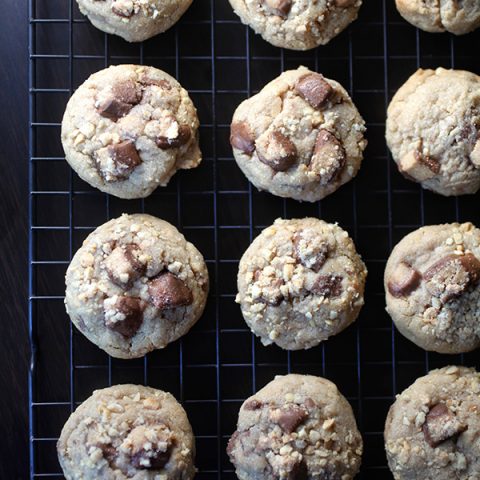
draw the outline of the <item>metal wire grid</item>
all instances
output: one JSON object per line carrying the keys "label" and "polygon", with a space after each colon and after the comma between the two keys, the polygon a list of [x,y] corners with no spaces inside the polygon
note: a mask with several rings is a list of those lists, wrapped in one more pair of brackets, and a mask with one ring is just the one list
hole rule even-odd
{"label": "metal wire grid", "polygon": [[[30,256],[29,312],[32,359],[30,379],[30,478],[62,478],[55,451],[56,439],[70,412],[96,388],[119,383],[143,383],[172,392],[185,406],[196,435],[198,479],[231,479],[236,478],[225,454],[226,443],[235,425],[238,409],[243,399],[272,379],[274,375],[291,371],[321,375],[333,380],[352,403],[366,445],[360,478],[377,479],[391,478],[384,458],[382,432],[384,419],[395,394],[432,367],[454,362],[478,366],[478,354],[450,357],[427,354],[396,334],[384,309],[381,279],[384,265],[392,246],[405,234],[423,224],[469,220],[480,225],[477,198],[445,199],[425,192],[400,177],[392,165],[383,138],[385,111],[392,94],[417,67],[445,66],[479,71],[478,58],[479,32],[461,38],[420,33],[400,19],[389,0],[371,0],[363,6],[359,20],[327,46],[306,53],[286,52],[269,46],[238,21],[226,0],[197,0],[174,29],[144,44],[132,45],[98,32],[80,15],[73,0],[30,0]],[[121,361],[109,357],[74,331],[63,308],[63,275],[71,257],[86,236],[101,223],[124,212],[146,211],[174,223],[205,255],[211,275],[211,294],[205,315],[186,337],[165,349],[148,355],[143,360]],[[123,201],[100,193],[82,182],[66,165],[59,141],[61,116],[70,94],[92,72],[114,63],[144,63],[162,68],[175,76],[189,91],[200,113],[203,165],[194,171],[177,174],[170,185],[142,201]],[[367,122],[369,143],[364,164],[357,179],[317,205],[301,204],[256,192],[234,164],[228,142],[228,123],[236,105],[282,71],[303,64],[340,81],[348,89]],[[263,348],[247,329],[234,302],[236,269],[240,256],[257,233],[277,217],[300,217],[308,214],[340,223],[353,237],[369,268],[366,304],[357,323],[327,343],[306,352],[287,353],[275,347]]]}

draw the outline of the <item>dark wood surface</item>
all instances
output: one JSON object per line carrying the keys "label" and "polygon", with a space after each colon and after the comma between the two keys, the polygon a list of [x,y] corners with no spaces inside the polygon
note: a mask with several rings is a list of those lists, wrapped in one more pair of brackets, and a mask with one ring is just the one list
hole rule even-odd
{"label": "dark wood surface", "polygon": [[28,385],[27,380],[28,354],[28,318],[27,314],[28,274],[27,264],[28,252],[27,224],[28,220],[28,89],[27,0],[4,1],[0,27],[0,107],[0,129],[2,141],[0,152],[1,183],[0,188],[0,248],[1,252],[0,283],[1,318],[0,323],[0,430],[2,434],[0,445],[0,479],[28,479]]}

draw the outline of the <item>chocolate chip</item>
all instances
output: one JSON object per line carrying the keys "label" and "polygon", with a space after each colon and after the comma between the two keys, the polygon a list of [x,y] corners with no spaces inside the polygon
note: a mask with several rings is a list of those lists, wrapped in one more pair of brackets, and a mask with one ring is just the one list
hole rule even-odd
{"label": "chocolate chip", "polygon": [[176,148],[180,147],[188,142],[191,136],[191,128],[187,125],[179,125],[177,135],[173,138],[166,136],[160,136],[155,139],[156,144],[159,148],[164,149]]}
{"label": "chocolate chip", "polygon": [[426,420],[423,426],[423,433],[426,441],[433,449],[448,439],[456,437],[467,429],[468,427],[460,422],[452,411],[443,403],[439,403],[430,409],[426,417]]}
{"label": "chocolate chip", "polygon": [[320,275],[316,280],[311,290],[314,294],[323,296],[327,298],[338,297],[342,292],[342,277],[338,275],[330,274],[332,275]]}
{"label": "chocolate chip", "polygon": [[230,131],[230,142],[233,148],[235,148],[248,155],[252,155],[255,149],[255,140],[253,134],[250,129],[246,122],[239,122],[237,123],[232,123]]}
{"label": "chocolate chip", "polygon": [[115,247],[113,250],[104,261],[104,264],[108,275],[111,281],[122,288],[130,288],[134,282],[144,274],[147,266],[139,259],[141,252],[137,244],[127,244]]}
{"label": "chocolate chip", "polygon": [[393,297],[398,298],[407,296],[418,288],[422,277],[419,272],[405,262],[400,262],[394,271],[387,283],[388,290]]}
{"label": "chocolate chip", "polygon": [[143,302],[138,298],[134,297],[120,296],[113,305],[106,310],[106,314],[105,325],[110,329],[119,333],[126,338],[130,338],[134,336],[140,327],[143,321]]}
{"label": "chocolate chip", "polygon": [[306,239],[306,233],[301,232],[295,234],[293,238],[293,242],[295,254],[296,257],[301,264],[317,273],[318,273],[326,261],[329,251],[329,247],[327,243],[323,242],[316,235]]}
{"label": "chocolate chip", "polygon": [[314,108],[318,109],[324,106],[334,93],[332,86],[326,81],[322,74],[314,73],[310,73],[300,78],[295,85],[295,89],[300,96],[304,99]]}
{"label": "chocolate chip", "polygon": [[101,100],[98,104],[97,109],[100,115],[115,122],[129,113],[134,106],[140,102],[141,98],[141,92],[137,87],[134,81],[130,80],[116,83],[112,86],[112,92],[107,95],[105,99]]}
{"label": "chocolate chip", "polygon": [[320,129],[317,136],[313,153],[309,167],[315,172],[320,175],[320,185],[327,185],[333,181],[339,174],[342,171],[346,161],[346,154],[342,144],[332,133],[325,129]]}
{"label": "chocolate chip", "polygon": [[152,279],[148,285],[148,292],[150,296],[150,300],[156,308],[163,310],[190,305],[193,301],[193,296],[191,291],[184,282],[170,272],[165,272]]}
{"label": "chocolate chip", "polygon": [[115,144],[99,149],[96,153],[95,159],[97,168],[104,180],[108,182],[121,180],[127,178],[136,167],[142,163],[142,161],[137,151],[133,142],[129,141],[123,141],[123,142]]}
{"label": "chocolate chip", "polygon": [[243,407],[245,409],[243,410],[251,411],[259,409],[263,406],[263,402],[260,401],[255,399],[251,399],[246,402]]}
{"label": "chocolate chip", "polygon": [[423,275],[426,282],[426,288],[433,296],[438,297],[445,303],[462,295],[468,288],[477,284],[480,279],[480,262],[471,252],[463,255],[450,254],[441,259],[428,268]]}
{"label": "chocolate chip", "polygon": [[292,0],[262,0],[263,5],[264,5],[267,12],[281,17],[286,18],[290,12],[292,4]]}
{"label": "chocolate chip", "polygon": [[166,465],[170,458],[171,454],[170,448],[164,452],[155,449],[151,450],[146,450],[142,449],[134,454],[131,459],[131,465],[135,468],[139,469],[156,470],[162,469]]}
{"label": "chocolate chip", "polygon": [[288,170],[296,161],[297,157],[297,150],[294,143],[289,138],[278,131],[274,131],[265,138],[256,142],[257,153],[259,160],[277,172]]}
{"label": "chocolate chip", "polygon": [[295,404],[291,405],[285,406],[279,409],[274,411],[272,415],[272,419],[287,433],[291,433],[295,431],[299,425],[301,425],[309,415],[307,410],[303,407]]}
{"label": "chocolate chip", "polygon": [[113,13],[124,18],[130,18],[134,13],[134,5],[132,0],[114,0],[111,7]]}
{"label": "chocolate chip", "polygon": [[430,156],[424,155],[418,150],[413,150],[401,158],[399,162],[399,171],[408,179],[413,179],[414,181],[421,182],[435,177],[440,171],[440,164],[436,159]]}

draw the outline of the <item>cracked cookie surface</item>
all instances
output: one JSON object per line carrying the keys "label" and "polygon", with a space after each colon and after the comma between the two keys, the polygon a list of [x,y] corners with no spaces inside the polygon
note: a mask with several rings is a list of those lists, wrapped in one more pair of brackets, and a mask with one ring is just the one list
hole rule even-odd
{"label": "cracked cookie surface", "polygon": [[163,348],[189,331],[203,312],[208,294],[208,273],[202,254],[180,234],[177,229],[167,222],[146,214],[124,215],[102,225],[89,235],[73,258],[66,274],[66,291],[65,302],[68,314],[75,325],[88,339],[114,357],[123,358],[134,358],[142,356],[154,349]]}
{"label": "cracked cookie surface", "polygon": [[478,440],[480,433],[480,422],[478,414],[480,410],[480,375],[473,369],[458,366],[450,366],[431,371],[429,374],[418,379],[408,388],[399,395],[389,411],[385,426],[385,445],[389,466],[396,480],[478,480],[480,476],[480,450]]}
{"label": "cracked cookie surface", "polygon": [[327,43],[342,31],[357,18],[359,10],[362,4],[362,0],[230,0],[232,7],[243,23],[250,26],[256,33],[261,35],[265,40],[275,46],[295,50],[308,50]]}
{"label": "cracked cookie surface", "polygon": [[348,94],[339,83],[325,78],[320,74],[311,71],[304,67],[285,72],[265,86],[259,93],[241,103],[235,112],[232,120],[230,140],[237,163],[249,180],[260,190],[266,190],[277,196],[293,198],[300,201],[317,201],[332,193],[355,176],[360,167],[367,142],[364,137],[365,124]]}
{"label": "cracked cookie surface", "polygon": [[394,96],[389,106],[386,124],[386,140],[399,170],[406,178],[421,183],[422,187],[446,196],[454,195],[473,194],[480,188],[480,77],[470,72],[439,68],[435,70],[419,70],[410,77]]}
{"label": "cracked cookie surface", "polygon": [[480,3],[476,0],[396,0],[397,9],[404,19],[415,26],[428,32],[443,32],[447,31],[457,35],[462,35],[472,31],[480,26]]}
{"label": "cracked cookie surface", "polygon": [[387,262],[384,278],[386,296],[387,310],[401,333],[416,344],[426,350],[452,354],[471,351],[480,345],[480,230],[470,223],[458,224],[459,223],[429,226],[421,228],[404,237],[394,248]]}
{"label": "cracked cookie surface", "polygon": [[339,227],[314,218],[287,220],[277,219],[273,225],[262,231],[245,252],[240,261],[237,282],[239,292],[236,299],[240,306],[246,323],[265,345],[274,343],[282,348],[290,350],[308,349],[342,331],[356,319],[364,302],[363,295],[367,270],[347,233]]}
{"label": "cracked cookie surface", "polygon": [[57,446],[59,460],[67,480],[125,480],[129,479],[142,480],[191,480],[194,476],[195,441],[192,430],[185,412],[182,407],[171,394],[151,388],[137,385],[117,385],[108,388],[97,390],[72,413],[62,430]]}
{"label": "cracked cookie surface", "polygon": [[193,0],[77,0],[80,11],[88,18],[95,27],[107,33],[118,35],[129,42],[141,42],[167,30],[177,22],[191,4]]}
{"label": "cracked cookie surface", "polygon": [[111,66],[94,74],[75,91],[68,103],[62,123],[62,142],[67,161],[83,180],[100,190],[121,198],[142,198],[148,196],[159,186],[165,186],[177,170],[197,167],[201,161],[201,154],[198,144],[198,120],[196,110],[187,92],[174,78],[162,71],[151,67],[132,65]]}
{"label": "cracked cookie surface", "polygon": [[363,447],[362,438],[358,430],[351,406],[333,383],[323,378],[306,375],[290,374],[285,376],[278,376],[254,395],[246,400],[241,407],[236,430],[229,441],[227,452],[240,480],[290,480],[313,479],[352,480],[360,468]]}

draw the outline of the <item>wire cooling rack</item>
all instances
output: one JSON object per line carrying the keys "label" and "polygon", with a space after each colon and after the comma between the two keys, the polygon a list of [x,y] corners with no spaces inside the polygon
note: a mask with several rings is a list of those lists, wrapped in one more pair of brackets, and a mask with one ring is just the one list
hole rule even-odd
{"label": "wire cooling rack", "polygon": [[[385,110],[393,93],[417,67],[454,67],[479,72],[480,31],[460,38],[422,33],[403,21],[395,11],[393,0],[365,0],[358,20],[328,45],[305,53],[285,51],[270,46],[240,23],[226,0],[196,0],[175,28],[142,44],[132,45],[96,30],[81,16],[73,0],[30,0],[29,22],[30,26],[30,325],[32,352],[30,383],[30,478],[62,479],[54,445],[70,413],[97,388],[128,382],[146,384],[172,392],[184,404],[196,435],[198,479],[235,479],[233,470],[224,451],[242,401],[274,377],[289,371],[322,375],[334,381],[352,405],[366,445],[360,478],[372,480],[392,478],[386,466],[382,434],[385,417],[394,396],[430,368],[450,363],[479,366],[479,353],[453,357],[427,354],[396,333],[384,308],[382,277],[385,262],[393,245],[405,234],[424,224],[469,220],[480,225],[479,196],[448,199],[422,191],[419,186],[402,179],[390,159],[384,140]],[[211,274],[211,294],[204,316],[187,336],[164,349],[132,361],[114,360],[90,343],[72,327],[63,307],[64,274],[72,255],[91,231],[110,218],[143,210],[175,224],[204,254]],[[91,188],[75,175],[64,160],[60,139],[60,123],[68,97],[90,74],[110,64],[137,63],[155,66],[175,76],[188,90],[199,111],[203,165],[192,171],[177,173],[167,188],[161,188],[145,200],[122,201]],[[359,177],[318,204],[302,204],[255,191],[234,163],[228,140],[230,119],[236,106],[284,70],[303,64],[341,82],[349,91],[367,123],[369,144]],[[357,323],[319,347],[303,352],[286,352],[274,347],[263,347],[248,330],[234,301],[238,260],[253,238],[277,217],[301,217],[311,215],[339,224],[350,232],[369,269],[365,304]]]}

